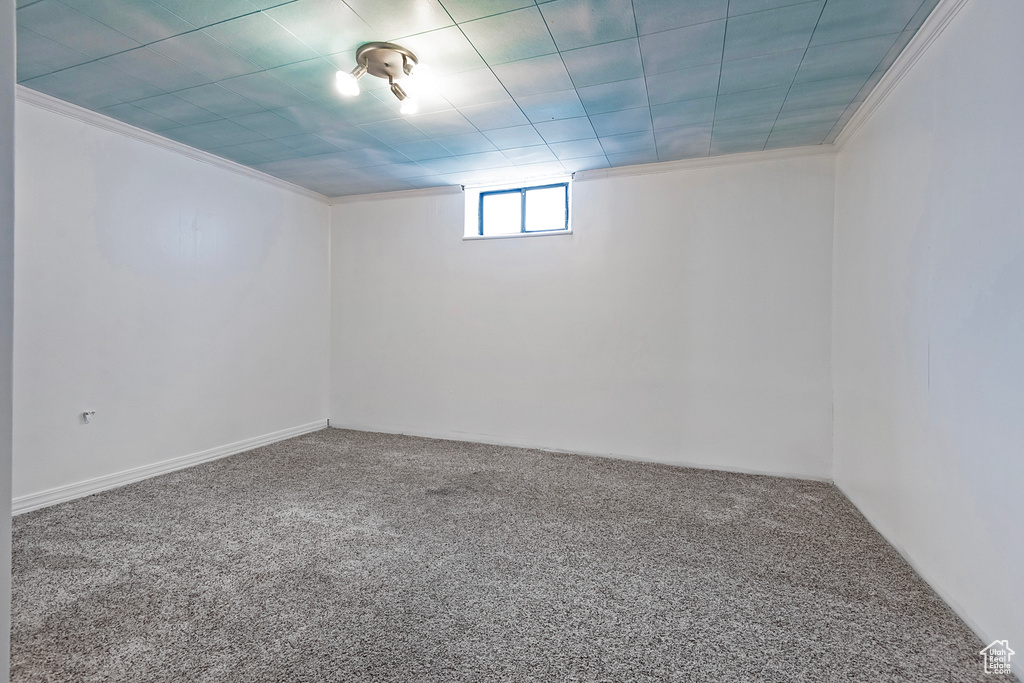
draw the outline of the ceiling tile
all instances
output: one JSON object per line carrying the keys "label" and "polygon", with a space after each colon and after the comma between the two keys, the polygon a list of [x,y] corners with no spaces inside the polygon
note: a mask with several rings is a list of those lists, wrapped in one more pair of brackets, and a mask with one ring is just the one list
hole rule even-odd
{"label": "ceiling tile", "polygon": [[496,147],[480,132],[470,133],[436,138],[436,141],[454,154],[459,155],[476,153],[496,150]]}
{"label": "ceiling tile", "polygon": [[155,0],[162,6],[179,17],[197,27],[202,27],[256,11],[261,8],[247,0]]}
{"label": "ceiling tile", "polygon": [[494,66],[493,71],[504,87],[514,97],[527,96],[568,89],[574,87],[563,61],[563,56],[557,53]]}
{"label": "ceiling tile", "polygon": [[186,126],[218,120],[219,116],[209,111],[195,105],[172,94],[165,94],[158,96],[138,100],[132,103],[138,107],[184,126]]}
{"label": "ceiling tile", "polygon": [[128,2],[121,0],[62,0],[63,3],[138,42],[143,44],[162,39],[192,30],[196,27],[152,0],[132,0]]}
{"label": "ceiling tile", "polygon": [[453,75],[446,77],[440,85],[440,92],[454,107],[459,107],[511,99],[505,88],[495,75],[490,69],[484,68]]}
{"label": "ceiling tile", "polygon": [[914,15],[908,23],[905,29],[915,31],[921,27],[927,18],[938,4],[939,0],[924,0]]}
{"label": "ceiling tile", "polygon": [[832,129],[831,123],[803,128],[791,132],[773,131],[765,145],[765,149],[772,149],[821,144]]}
{"label": "ceiling tile", "polygon": [[158,84],[167,91],[174,91],[198,86],[209,82],[209,78],[178,63],[146,47],[142,47],[105,58],[101,62],[149,83]]}
{"label": "ceiling tile", "polygon": [[873,73],[899,36],[897,33],[882,36],[812,47],[808,49],[796,77],[795,82],[802,82]]}
{"label": "ceiling tile", "polygon": [[75,78],[72,71],[83,67],[75,67],[71,69],[41,76],[28,81],[27,85],[35,90],[89,109],[97,110],[119,104],[125,101],[106,90],[98,90]]}
{"label": "ceiling tile", "polygon": [[517,105],[510,100],[460,108],[460,112],[475,126],[481,131],[526,124],[530,122]]}
{"label": "ceiling tile", "polygon": [[[394,149],[413,161],[419,161],[452,156],[451,152],[433,140],[427,139],[393,144],[391,145]],[[423,175],[424,171],[418,175]]]}
{"label": "ceiling tile", "polygon": [[247,145],[236,145],[219,148],[216,153],[219,156],[244,165],[252,165],[269,161],[268,158],[250,150],[246,149]]}
{"label": "ceiling tile", "polygon": [[664,161],[708,156],[710,151],[711,134],[712,124],[702,124],[700,125],[663,129],[655,133],[659,160]]}
{"label": "ceiling tile", "polygon": [[587,112],[591,115],[614,111],[634,108],[648,105],[646,81],[642,78],[628,80],[576,89]]}
{"label": "ceiling tile", "polygon": [[682,101],[653,106],[651,112],[655,130],[690,125],[702,124],[714,120],[716,100],[715,96],[692,100]]}
{"label": "ceiling tile", "polygon": [[727,61],[806,48],[809,44],[825,0],[823,0],[730,18],[726,37],[724,59]]}
{"label": "ceiling tile", "polygon": [[438,0],[389,0],[385,2],[378,0],[344,0],[372,29],[378,37],[374,40],[392,40],[438,29],[453,25],[453,21]]}
{"label": "ceiling tile", "polygon": [[609,167],[609,161],[605,155],[599,156],[561,160],[560,162],[565,171],[572,173],[580,171],[590,170]]}
{"label": "ceiling tile", "polygon": [[715,115],[715,121],[733,118],[743,118],[755,116],[776,116],[780,111],[790,89],[785,87],[771,88],[720,95],[716,104]]}
{"label": "ceiling tile", "polygon": [[[308,102],[302,104],[279,108],[274,110],[274,114],[279,117],[291,122],[302,130],[295,132],[314,132],[346,128],[350,125],[340,113],[319,103]],[[267,137],[282,137],[280,136],[271,136]]]}
{"label": "ceiling tile", "polygon": [[102,57],[139,46],[138,42],[56,0],[40,0],[42,1],[18,9],[16,13],[18,28],[25,28],[39,35],[93,58]]}
{"label": "ceiling tile", "polygon": [[348,151],[369,148],[381,144],[379,140],[371,135],[355,127],[343,128],[318,131],[316,135],[335,147]]}
{"label": "ceiling tile", "polygon": [[721,155],[751,152],[759,151],[763,150],[768,138],[768,133],[743,136],[730,136],[726,137],[713,135],[710,146],[710,154],[714,156]]}
{"label": "ceiling tile", "polygon": [[441,137],[476,132],[476,128],[459,112],[455,110],[446,111],[419,115],[412,121],[415,126],[431,137]]}
{"label": "ceiling tile", "polygon": [[308,131],[301,126],[270,111],[266,111],[233,118],[232,121],[244,127],[259,133],[264,136],[271,139],[301,134]]}
{"label": "ceiling tile", "polygon": [[799,4],[805,4],[814,0],[730,0],[729,7],[729,17],[765,11]]}
{"label": "ceiling tile", "polygon": [[782,133],[792,133],[811,126],[818,127],[827,124],[834,124],[843,114],[846,110],[846,105],[832,106],[788,112],[782,112],[774,124],[773,130]]}
{"label": "ceiling tile", "polygon": [[814,46],[902,32],[916,13],[921,4],[921,0],[828,0],[810,44]]}
{"label": "ceiling tile", "polygon": [[238,156],[243,151],[261,157],[263,161],[275,161],[300,157],[304,155],[294,148],[273,140],[262,140],[238,145],[233,145],[219,150],[218,154],[224,154],[224,150],[228,150],[226,154]]}
{"label": "ceiling tile", "polygon": [[174,94],[179,97],[222,117],[227,118],[258,112],[263,109],[260,105],[216,84],[210,84],[175,92]]}
{"label": "ceiling tile", "polygon": [[599,136],[607,136],[633,132],[648,131],[653,129],[650,109],[646,107],[590,116],[592,125]]}
{"label": "ceiling tile", "polygon": [[425,134],[404,118],[359,125],[360,129],[388,145],[426,139]]}
{"label": "ceiling tile", "polygon": [[269,73],[307,97],[313,100],[325,100],[339,97],[335,84],[335,79],[338,69],[333,63],[324,58],[320,57],[270,69]]}
{"label": "ceiling tile", "polygon": [[291,63],[312,59],[318,56],[315,51],[266,15],[261,13],[256,13],[214,25],[204,29],[205,33],[262,68],[269,69]]}
{"label": "ceiling tile", "polygon": [[267,108],[285,107],[308,102],[309,99],[279,79],[267,72],[260,72],[237,77],[221,81],[220,85],[250,100]]}
{"label": "ceiling tile", "polygon": [[556,160],[554,153],[545,145],[508,149],[503,151],[505,157],[517,165],[534,164]]}
{"label": "ceiling tile", "polygon": [[601,137],[599,141],[606,154],[623,154],[644,151],[655,152],[656,148],[655,139],[653,130],[636,132]]}
{"label": "ceiling tile", "polygon": [[713,125],[713,138],[762,137],[762,146],[772,130],[777,118],[777,113],[766,116],[760,115],[756,116],[723,120],[716,119]]}
{"label": "ceiling tile", "polygon": [[566,90],[556,92],[520,97],[515,100],[522,111],[532,123],[580,117],[587,114],[575,90]]}
{"label": "ceiling tile", "polygon": [[720,63],[722,59],[723,42],[726,34],[726,21],[715,21],[644,36],[640,38],[645,70],[647,76],[710,64]]}
{"label": "ceiling tile", "polygon": [[539,10],[536,6],[465,23],[459,26],[490,66],[553,53],[556,49]]}
{"label": "ceiling tile", "polygon": [[834,79],[795,84],[792,87],[783,107],[785,112],[807,109],[849,104],[853,99],[866,81],[869,76],[854,76]]}
{"label": "ceiling tile", "polygon": [[461,23],[484,17],[507,12],[517,9],[534,6],[535,2],[531,0],[440,0],[455,22]]}
{"label": "ceiling tile", "polygon": [[306,133],[277,139],[279,143],[287,145],[297,150],[305,156],[318,155],[337,152],[340,149],[318,135]]}
{"label": "ceiling tile", "polygon": [[150,131],[157,132],[179,126],[180,124],[128,103],[122,103],[99,110],[101,113],[129,124]]}
{"label": "ceiling tile", "polygon": [[17,31],[17,79],[21,81],[69,67],[91,61],[92,58],[20,26]]}
{"label": "ceiling tile", "polygon": [[337,0],[300,0],[267,10],[265,14],[280,24],[299,39],[322,55],[326,55],[355,50],[362,43],[381,39],[368,24],[346,4]]}
{"label": "ceiling tile", "polygon": [[167,136],[191,146],[207,150],[230,145],[235,145],[263,139],[261,135],[229,121],[222,120],[170,129],[165,132]]}
{"label": "ceiling tile", "polygon": [[421,64],[428,66],[434,73],[440,76],[468,71],[486,67],[485,63],[476,50],[458,27],[453,26],[429,32],[402,39],[402,45],[414,53]]}
{"label": "ceiling tile", "polygon": [[27,82],[30,87],[88,108],[100,108],[123,102],[154,96],[163,93],[161,89],[133,77],[98,61],[94,61],[35,78]]}
{"label": "ceiling tile", "polygon": [[607,158],[610,164],[615,167],[622,166],[638,165],[658,162],[659,158],[657,152],[653,150],[640,150],[631,152],[619,154],[608,154]]}
{"label": "ceiling tile", "polygon": [[241,75],[260,71],[260,67],[201,31],[197,31],[154,43],[148,47],[159,53],[202,74],[215,81]]}
{"label": "ceiling tile", "polygon": [[805,53],[804,48],[780,53],[724,62],[722,66],[721,80],[719,92],[723,94],[761,88],[787,86],[792,83]]}
{"label": "ceiling tile", "polygon": [[634,10],[641,35],[703,23],[726,18],[730,0],[689,0],[685,1],[675,0],[633,0]]}
{"label": "ceiling tile", "polygon": [[628,38],[636,36],[636,25],[631,0],[556,0],[539,5],[543,16],[559,50],[564,51]]}
{"label": "ceiling tile", "polygon": [[877,66],[877,70],[884,71],[889,69],[916,33],[914,30],[908,30],[903,32],[898,36],[888,52],[882,59]]}
{"label": "ceiling tile", "polygon": [[544,139],[549,144],[597,137],[589,118],[581,117],[582,118],[566,119],[536,124],[535,128]]}
{"label": "ceiling tile", "polygon": [[560,53],[574,85],[578,88],[605,83],[642,77],[644,72],[638,38],[633,38],[569,51]]}
{"label": "ceiling tile", "polygon": [[538,145],[542,145],[546,142],[532,125],[524,125],[507,128],[488,130],[483,134],[500,150]]}
{"label": "ceiling tile", "polygon": [[605,151],[597,139],[584,139],[582,140],[570,141],[551,144],[550,147],[554,154],[557,158],[563,160],[586,157],[603,156]]}
{"label": "ceiling tile", "polygon": [[341,114],[343,118],[353,125],[357,125],[394,119],[401,116],[395,109],[376,98],[370,93],[364,93],[358,97],[350,98],[340,97],[330,100],[325,100],[320,103],[326,107]]}
{"label": "ceiling tile", "polygon": [[721,67],[718,63],[704,66],[652,75],[646,79],[648,95],[651,105],[708,97],[713,97],[718,93]]}

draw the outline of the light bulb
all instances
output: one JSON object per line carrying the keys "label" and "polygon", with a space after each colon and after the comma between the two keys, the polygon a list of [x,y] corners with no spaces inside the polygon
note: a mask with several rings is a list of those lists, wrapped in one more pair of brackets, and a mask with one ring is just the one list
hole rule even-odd
{"label": "light bulb", "polygon": [[342,71],[338,71],[336,75],[336,85],[338,90],[342,95],[349,96],[356,96],[360,94],[360,89],[357,78],[348,72]]}
{"label": "light bulb", "polygon": [[418,103],[416,98],[412,96],[408,96],[401,101],[400,113],[404,115],[415,115],[418,111]]}
{"label": "light bulb", "polygon": [[405,90],[411,94],[415,94],[421,96],[425,96],[437,91],[438,87],[436,74],[429,65],[420,64],[415,66],[410,75],[403,80]]}

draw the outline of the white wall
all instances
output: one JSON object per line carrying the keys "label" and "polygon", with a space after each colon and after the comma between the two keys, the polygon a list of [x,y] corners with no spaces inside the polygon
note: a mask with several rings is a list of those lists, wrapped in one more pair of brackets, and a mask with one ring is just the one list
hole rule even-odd
{"label": "white wall", "polygon": [[[15,320],[14,496],[18,497],[191,454],[328,418],[329,206],[315,200],[20,101],[17,107],[16,303]],[[79,415],[85,410],[96,410],[93,424],[81,424]]]}
{"label": "white wall", "polygon": [[848,496],[984,639],[1007,638],[1019,653],[1024,643],[1024,190],[1024,142],[1021,137],[1024,5],[1017,0],[971,1],[839,155],[834,296],[835,480]]}
{"label": "white wall", "polygon": [[0,681],[9,681],[11,528],[12,368],[13,324],[14,220],[14,96],[15,70],[15,23],[13,2],[0,3]]}
{"label": "white wall", "polygon": [[834,156],[821,156],[578,182],[574,184],[574,235],[463,242],[463,195],[365,198],[332,208],[332,425],[622,456],[719,468],[827,478],[831,475],[830,318]]}

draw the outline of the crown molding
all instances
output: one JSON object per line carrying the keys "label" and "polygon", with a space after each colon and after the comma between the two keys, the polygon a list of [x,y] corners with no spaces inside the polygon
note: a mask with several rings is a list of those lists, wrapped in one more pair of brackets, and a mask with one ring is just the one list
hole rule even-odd
{"label": "crown molding", "polygon": [[940,0],[924,23],[861,105],[851,117],[833,143],[840,152],[860,130],[947,27],[970,0]]}
{"label": "crown molding", "polygon": [[154,145],[204,163],[293,192],[326,204],[330,204],[330,198],[317,192],[310,190],[243,165],[142,129],[102,114],[59,99],[19,84],[16,88],[16,96],[18,100],[46,110],[78,120],[94,126]]}
{"label": "crown molding", "polygon": [[463,186],[457,184],[422,188],[372,193],[338,196],[330,198],[330,204],[335,205],[363,201],[385,200],[457,194],[463,193]]}
{"label": "crown molding", "polygon": [[677,171],[719,167],[777,161],[787,159],[836,155],[837,149],[831,144],[817,145],[741,153],[635,165],[578,171],[573,175],[576,182],[618,177],[635,176],[665,173]]}

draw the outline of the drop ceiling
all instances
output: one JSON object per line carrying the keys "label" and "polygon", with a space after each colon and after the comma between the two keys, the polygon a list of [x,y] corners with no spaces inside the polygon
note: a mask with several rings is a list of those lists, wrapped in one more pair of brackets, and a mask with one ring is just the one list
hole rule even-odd
{"label": "drop ceiling", "polygon": [[[568,0],[82,0],[17,0],[18,82],[28,87],[332,197],[336,196],[480,182],[831,142],[935,7],[935,0]],[[355,49],[364,42],[394,41],[414,51],[438,76],[436,92],[421,98],[419,115],[403,117],[386,81],[364,77],[362,95],[344,99],[334,88],[335,71],[353,69]]]}

